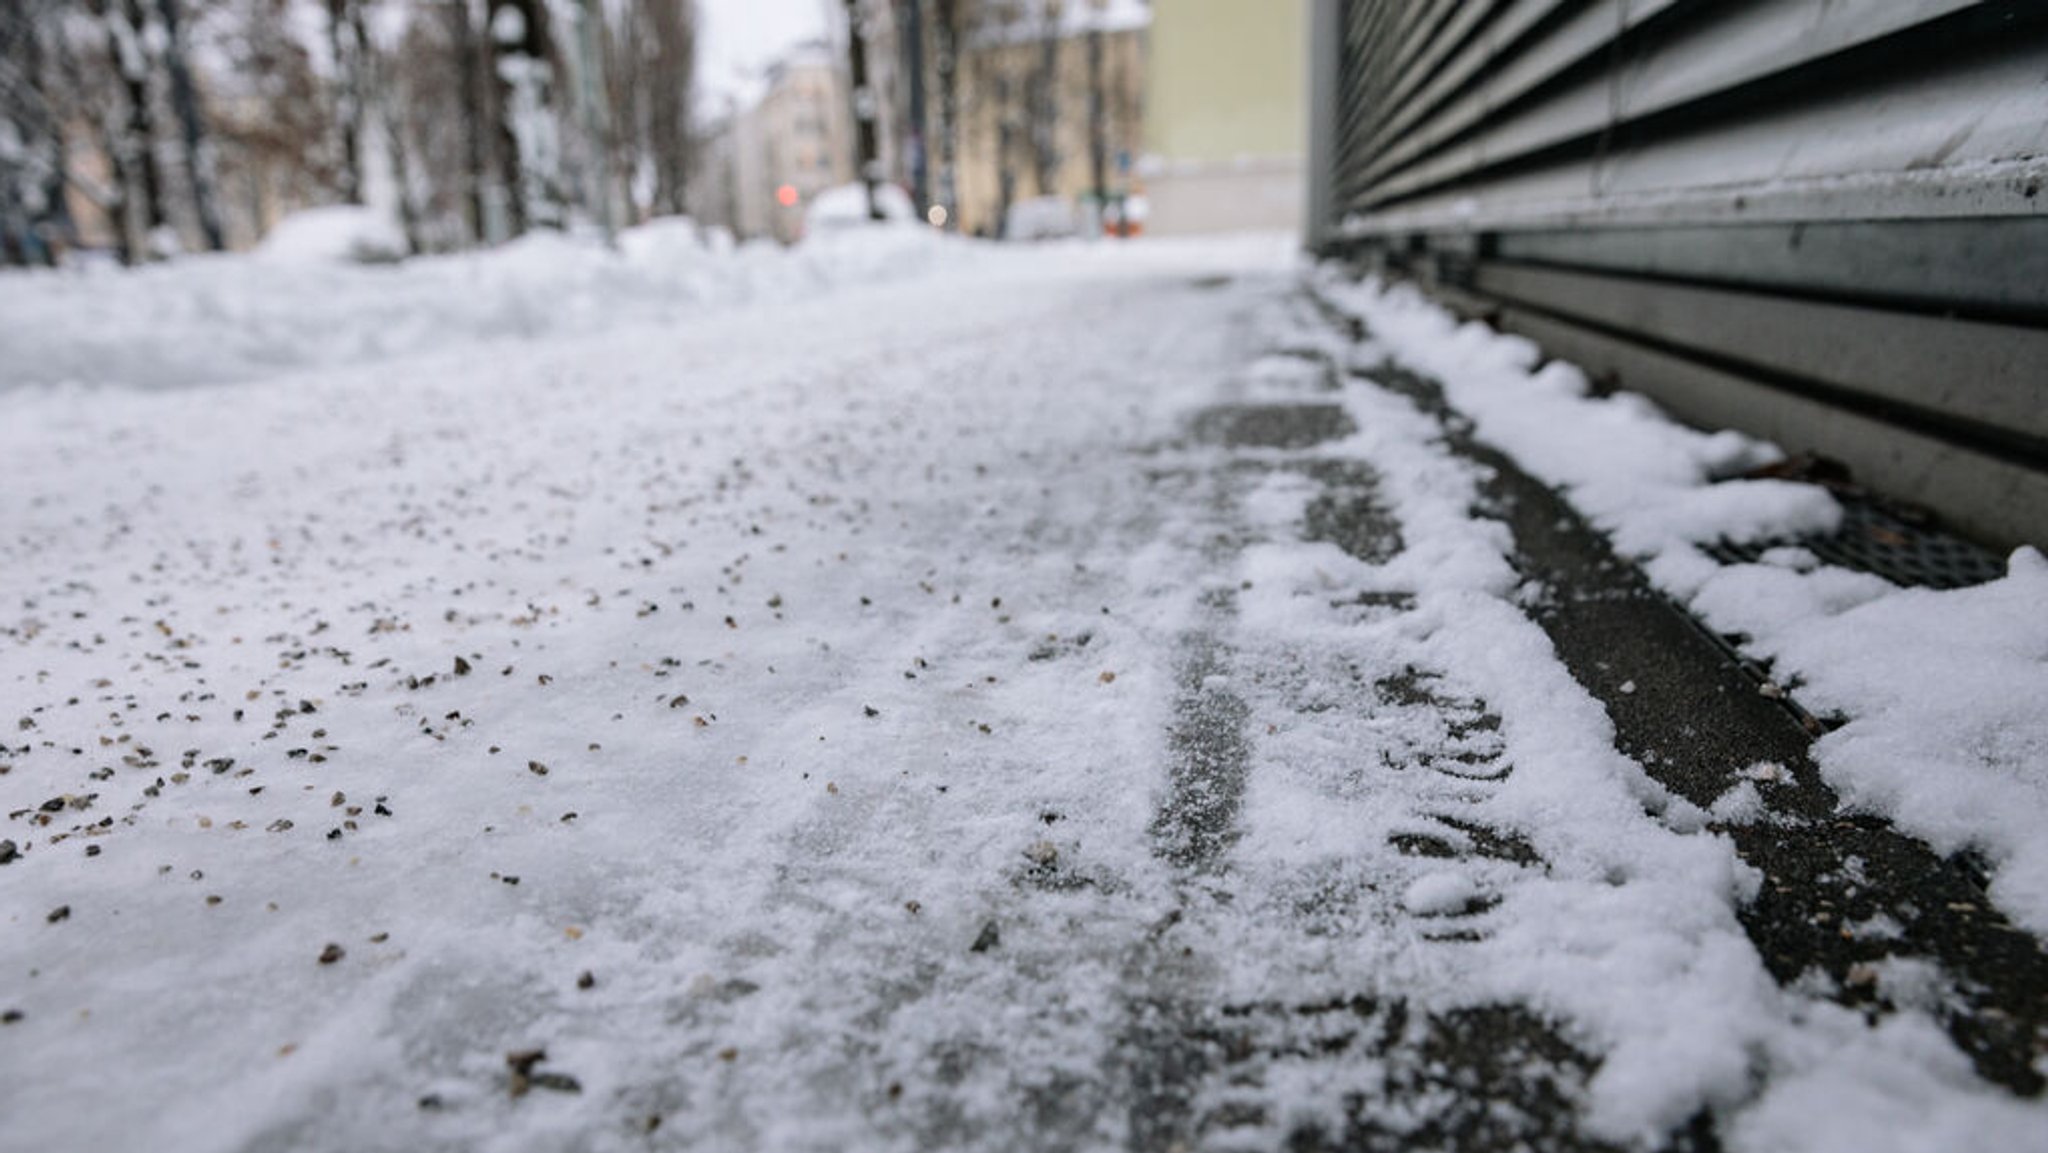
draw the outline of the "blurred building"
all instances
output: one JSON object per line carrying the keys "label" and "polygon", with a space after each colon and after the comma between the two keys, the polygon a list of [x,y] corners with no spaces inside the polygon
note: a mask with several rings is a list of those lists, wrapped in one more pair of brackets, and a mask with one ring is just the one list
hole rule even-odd
{"label": "blurred building", "polygon": [[[986,236],[1001,235],[1011,206],[1063,206],[1072,222],[1093,221],[1098,191],[1113,202],[1142,191],[1136,172],[1146,105],[1147,31],[1153,12],[1147,0],[864,0],[860,6],[869,92],[877,120],[877,173],[911,193],[919,208],[945,206],[947,226]],[[697,217],[746,237],[799,238],[803,211],[823,189],[859,179],[848,51],[819,41],[800,46],[770,69],[765,93],[752,108],[735,108],[704,129],[690,199]],[[954,76],[950,138],[943,94],[948,63]]]}
{"label": "blurred building", "polygon": [[689,179],[687,197],[692,216],[702,224],[726,229],[737,237],[744,232],[740,218],[742,203],[739,191],[738,151],[740,111],[736,103],[729,101],[722,111],[711,116],[698,127],[696,162]]}
{"label": "blurred building", "polygon": [[732,109],[707,128],[700,142],[699,159],[689,198],[700,221],[728,228],[741,240],[768,236],[786,243],[800,239],[804,210],[821,191],[855,179],[851,101],[845,72],[838,53],[823,41],[799,45],[769,68],[765,93],[750,109]]}
{"label": "blurred building", "polygon": [[752,115],[754,135],[759,142],[761,188],[742,190],[758,197],[764,191],[772,203],[771,232],[786,243],[801,235],[802,210],[821,191],[854,180],[852,113],[847,84],[838,54],[825,42],[801,45],[770,69],[768,90]]}
{"label": "blurred building", "polygon": [[1158,5],[1152,28],[1148,68],[1144,175],[1150,202],[1149,232],[1178,233],[1254,228],[1299,229],[1305,210],[1307,75],[1306,0],[1172,0]]}
{"label": "blurred building", "polygon": [[[959,67],[962,92],[957,165],[953,176],[959,229],[982,235],[1001,235],[1011,206],[1049,199],[1091,206],[1098,190],[1114,200],[1134,191],[1134,159],[1142,142],[1149,5],[1129,1],[1031,0],[987,7],[982,23],[964,39]],[[1102,189],[1096,189],[1096,130],[1101,132]]]}

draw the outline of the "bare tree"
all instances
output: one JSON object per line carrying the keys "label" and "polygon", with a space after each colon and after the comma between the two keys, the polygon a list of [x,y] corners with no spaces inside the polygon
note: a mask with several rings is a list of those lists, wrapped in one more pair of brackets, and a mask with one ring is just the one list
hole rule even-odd
{"label": "bare tree", "polygon": [[938,90],[938,124],[936,133],[938,176],[934,200],[944,211],[948,226],[957,229],[959,218],[957,166],[960,144],[959,76],[963,26],[960,0],[934,0],[935,10],[932,24],[934,73]]}
{"label": "bare tree", "polygon": [[298,204],[324,202],[347,183],[347,166],[338,157],[330,115],[331,106],[312,61],[311,51],[293,29],[292,0],[225,0],[211,15],[208,55],[223,66],[209,76],[212,136],[218,145],[224,199],[232,197],[253,236],[265,232],[278,213]]}
{"label": "bare tree", "polygon": [[515,236],[535,227],[551,227],[561,224],[561,198],[556,168],[555,75],[550,27],[545,0],[489,0],[492,70],[497,82],[499,157],[503,184],[508,193],[510,231]]}
{"label": "bare tree", "polygon": [[54,0],[25,0],[0,11],[0,263],[56,263],[71,230],[65,195],[69,169],[62,112],[54,94],[59,71],[53,57],[63,49],[56,25],[62,9]]}
{"label": "bare tree", "polygon": [[485,57],[477,31],[472,0],[449,0],[444,10],[453,48],[455,73],[459,81],[465,190],[471,240],[490,239],[487,203],[494,110],[490,102],[494,87],[485,83],[484,70]]}
{"label": "bare tree", "polygon": [[1034,180],[1039,196],[1056,192],[1062,158],[1059,151],[1057,129],[1059,117],[1059,57],[1061,38],[1062,5],[1060,0],[1041,0],[1035,13],[1037,48],[1036,66],[1027,83],[1027,102],[1031,153]]}
{"label": "bare tree", "polygon": [[647,183],[639,178],[644,124],[640,94],[647,83],[650,53],[643,39],[638,0],[622,12],[610,10],[604,23],[601,47],[604,87],[603,97],[610,110],[606,160],[614,177],[624,182],[636,212],[644,207],[634,190]]}
{"label": "bare tree", "polygon": [[115,178],[122,187],[122,213],[118,223],[124,260],[131,263],[154,252],[167,223],[150,80],[151,67],[147,33],[147,18],[141,0],[93,0],[92,14],[103,26],[107,47],[107,61],[123,95],[125,115],[117,124],[110,114],[102,129]]}
{"label": "bare tree", "polygon": [[1006,230],[1010,207],[1016,202],[1019,179],[1017,156],[1020,144],[1028,144],[1028,83],[1020,83],[1009,48],[1021,13],[1014,0],[1002,0],[976,6],[969,34],[979,49],[971,55],[970,92],[977,105],[986,102],[994,123],[997,196],[994,230],[999,237]]}
{"label": "bare tree", "polygon": [[694,80],[695,12],[690,0],[639,0],[636,5],[645,31],[646,56],[639,96],[646,110],[643,150],[655,179],[650,208],[654,214],[681,214],[687,210],[686,191],[691,159],[690,94]]}
{"label": "bare tree", "polygon": [[[209,248],[249,243],[285,212],[322,203],[380,201],[387,167],[397,186],[396,213],[414,249],[442,249],[563,223],[572,205],[608,221],[628,176],[643,212],[682,213],[693,162],[692,102],[698,20],[692,0],[0,0],[0,260],[46,259],[44,238],[76,235],[65,210],[74,202],[97,207],[125,261],[138,261],[180,232]],[[554,21],[572,6],[582,19],[558,41]],[[326,17],[305,28],[307,11]],[[74,152],[94,158],[73,166]]]}
{"label": "bare tree", "polygon": [[869,80],[866,37],[859,0],[846,0],[852,109],[855,127],[855,156],[857,173],[864,187],[869,218],[878,221],[885,219],[877,192],[881,176],[877,130],[878,100]]}
{"label": "bare tree", "polygon": [[215,187],[215,166],[204,113],[188,67],[179,0],[157,0],[163,28],[162,53],[168,76],[173,110],[179,121],[184,162],[194,211],[207,249],[220,252],[225,246]]}
{"label": "bare tree", "polygon": [[698,20],[694,0],[625,0],[624,8],[607,25],[602,54],[613,172],[635,190],[635,207],[653,216],[687,212],[687,189],[695,154],[692,97]]}
{"label": "bare tree", "polygon": [[342,154],[342,197],[349,204],[363,204],[367,92],[369,87],[370,48],[364,22],[362,0],[326,0],[329,46],[335,70],[334,119]]}
{"label": "bare tree", "polygon": [[1104,43],[1101,0],[1091,0],[1092,12],[1087,35],[1089,141],[1091,188],[1099,212],[1107,203],[1107,158],[1106,109],[1103,72]]}
{"label": "bare tree", "polygon": [[380,68],[377,108],[387,135],[389,157],[398,187],[401,222],[415,251],[444,250],[470,244],[484,235],[486,211],[482,203],[489,162],[488,110],[472,107],[483,91],[473,15],[466,0],[436,0],[418,12]]}
{"label": "bare tree", "polygon": [[96,144],[108,167],[107,181],[91,181],[71,169],[67,161],[63,167],[67,190],[78,193],[105,219],[118,257],[126,265],[140,258],[128,214],[131,190],[125,149],[119,144],[127,120],[120,104],[120,85],[109,47],[102,3],[79,0],[48,0],[42,10],[53,22],[50,46],[54,51],[54,82],[44,89],[56,125],[90,127],[88,147]]}

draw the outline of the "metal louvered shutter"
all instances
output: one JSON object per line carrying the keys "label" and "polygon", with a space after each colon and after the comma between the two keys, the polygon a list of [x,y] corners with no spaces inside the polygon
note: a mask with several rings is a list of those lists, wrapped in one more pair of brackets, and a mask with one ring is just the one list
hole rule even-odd
{"label": "metal louvered shutter", "polygon": [[1317,0],[1313,24],[1311,246],[1418,278],[1453,307],[1517,332],[1698,424],[1738,427],[1848,463],[1870,487],[1931,507],[1963,531],[2000,546],[2048,539],[2048,0]]}

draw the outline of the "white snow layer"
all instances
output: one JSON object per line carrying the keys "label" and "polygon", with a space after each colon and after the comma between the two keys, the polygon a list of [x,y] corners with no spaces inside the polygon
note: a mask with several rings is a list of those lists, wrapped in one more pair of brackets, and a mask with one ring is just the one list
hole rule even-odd
{"label": "white snow layer", "polygon": [[[1133,1107],[1098,1097],[1182,1013],[1360,997],[1403,1000],[1420,1016],[1503,1003],[1527,1006],[1601,1061],[1584,1103],[1596,1134],[1637,1146],[1711,1107],[1731,1149],[2048,1148],[2048,1111],[1983,1084],[1924,1013],[1907,1007],[1881,1026],[1772,982],[1735,915],[1756,879],[1723,838],[1614,749],[1611,724],[1519,608],[1504,526],[1471,516],[1477,481],[1408,401],[1353,379],[1336,395],[1358,431],[1250,474],[1184,432],[1204,405],[1332,400],[1272,348],[1335,339],[1284,304],[1295,274],[1284,242],[1230,242],[976,254],[929,244],[871,286],[850,257],[736,253],[704,283],[764,285],[748,306],[694,307],[690,277],[542,243],[506,256],[332,272],[295,287],[242,260],[195,261],[131,278],[0,280],[8,309],[48,286],[82,309],[103,290],[98,326],[38,303],[37,366],[136,389],[24,388],[0,396],[0,680],[8,698],[0,805],[23,856],[0,869],[0,1084],[0,1147],[369,1150],[1119,1148]],[[1562,369],[1529,376],[1526,351],[1450,325],[1407,297],[1355,292],[1381,342],[1444,380],[1487,435],[1554,473],[1595,454],[1538,444],[1582,431],[1628,463],[1571,481],[1601,520],[1663,559],[1679,554],[1628,502],[1673,512],[1699,531],[1761,533],[1829,523],[1831,507],[1788,485],[1705,496],[1703,475],[1756,446],[1682,432],[1637,405],[1585,402]],[[1214,872],[1181,868],[1156,846],[1186,701],[1242,707],[1248,762],[1239,831]],[[1769,631],[1828,707],[1872,707],[1859,669],[1894,618],[1840,624],[1914,594],[1827,588],[1811,618]],[[1305,458],[1369,469],[1405,547],[1377,565],[1301,538]],[[1374,1056],[1271,1059],[1257,1148],[1387,1076]],[[1930,614],[1974,605],[2007,675],[2038,676],[2038,559],[2024,558],[2003,586],[1920,598]],[[1416,859],[1386,847],[1452,811],[1521,839],[1531,858]],[[2040,720],[2015,707],[1986,722],[1959,774],[2004,757],[2019,800]],[[1873,707],[1822,749],[1831,773],[1875,781],[1893,723]],[[528,1074],[576,1078],[514,1097],[507,1054],[544,1047]],[[1992,847],[2022,816],[1946,811]],[[1999,881],[2016,910],[2038,893],[2012,845]],[[1913,705],[1942,726],[1985,706],[1952,694]],[[1374,706],[1376,682],[1418,685],[1431,707]],[[1915,820],[1903,790],[1844,790]],[[1205,1107],[1246,1090],[1218,1076],[1198,1088]],[[212,284],[220,315],[190,310],[190,287]],[[261,356],[236,334],[276,323]]]}
{"label": "white snow layer", "polygon": [[1761,564],[1719,565],[1694,546],[1722,537],[1739,542],[1830,530],[1840,517],[1832,498],[1818,486],[1763,480],[1713,481],[1768,450],[1732,433],[1697,433],[1670,420],[1637,394],[1590,398],[1582,373],[1564,362],[1543,363],[1532,343],[1455,319],[1410,289],[1326,281],[1398,357],[1441,378],[1451,402],[1474,419],[1482,437],[1509,452],[1533,474],[1562,489],[1666,590],[1721,632],[1747,635],[1746,651],[1772,660],[1774,673],[1813,712],[1849,721],[1817,742],[1817,765],[1848,807],[1888,817],[1944,854],[1974,848],[1993,866],[1992,896],[2009,916],[2036,933],[2048,932],[2048,560],[2030,546],[2014,551],[2004,580],[1956,591],[1901,589],[1878,577],[1813,565],[1811,555],[1767,556]]}
{"label": "white snow layer", "polygon": [[395,253],[387,224],[365,209],[335,208],[295,215],[253,256],[193,256],[133,271],[94,265],[0,275],[0,391],[23,385],[118,385],[146,389],[260,379],[291,369],[377,361],[474,345],[518,343],[600,333],[623,325],[671,323],[753,302],[794,300],[849,282],[896,278],[922,269],[943,249],[956,261],[971,259],[961,245],[927,228],[845,230],[789,251],[764,241],[734,248],[721,232],[705,233],[687,219],[661,219],[621,233],[616,254],[587,238],[538,231],[496,250],[366,264],[352,257]]}
{"label": "white snow layer", "polygon": [[264,238],[257,252],[263,261],[280,264],[314,265],[341,262],[370,263],[397,261],[406,255],[406,238],[397,223],[380,210],[359,206],[329,206],[300,211],[279,222]]}

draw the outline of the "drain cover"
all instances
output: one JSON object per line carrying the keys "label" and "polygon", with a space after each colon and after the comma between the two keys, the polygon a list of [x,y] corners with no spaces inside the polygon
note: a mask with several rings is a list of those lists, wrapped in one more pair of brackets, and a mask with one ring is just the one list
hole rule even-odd
{"label": "drain cover", "polygon": [[1834,534],[1740,544],[1721,541],[1704,547],[1708,554],[1723,563],[1757,562],[1768,549],[1786,546],[1804,547],[1825,563],[1878,575],[1901,586],[1952,589],[1990,582],[2006,576],[2006,562],[1993,552],[1929,526],[1907,522],[1864,501],[1838,493],[1845,514],[1841,527]]}

